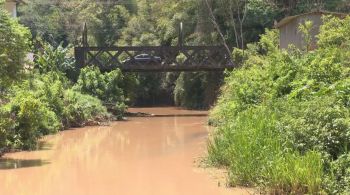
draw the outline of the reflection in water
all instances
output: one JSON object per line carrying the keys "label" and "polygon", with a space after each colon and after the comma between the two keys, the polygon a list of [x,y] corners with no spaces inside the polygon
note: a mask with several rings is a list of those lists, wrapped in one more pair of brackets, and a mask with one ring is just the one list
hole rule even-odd
{"label": "reflection in water", "polygon": [[51,162],[39,159],[32,159],[28,160],[20,159],[8,159],[4,158],[6,159],[0,159],[0,169],[14,169],[31,167],[35,167],[42,166],[46,164],[48,164]]}
{"label": "reflection in water", "polygon": [[[189,116],[187,117],[165,117],[131,118],[126,122],[115,122],[110,126],[82,128],[61,132],[57,135],[45,137],[41,150],[30,152],[21,152],[10,154],[6,154],[0,164],[0,195],[61,195],[65,194],[84,195],[141,195],[197,195],[211,195],[234,194],[229,190],[218,187],[216,182],[210,179],[208,175],[197,171],[193,163],[194,159],[203,155],[206,145],[206,138],[208,133],[207,116]],[[179,110],[175,108],[142,108],[140,112],[159,114],[205,114],[205,112]],[[244,190],[236,194],[247,194]],[[49,161],[35,160],[37,159],[48,159]],[[25,169],[14,169],[21,167],[29,167]],[[14,160],[16,159],[29,159],[27,160]]]}
{"label": "reflection in water", "polygon": [[53,143],[50,143],[46,141],[40,141],[38,144],[38,150],[51,150],[53,146]]}

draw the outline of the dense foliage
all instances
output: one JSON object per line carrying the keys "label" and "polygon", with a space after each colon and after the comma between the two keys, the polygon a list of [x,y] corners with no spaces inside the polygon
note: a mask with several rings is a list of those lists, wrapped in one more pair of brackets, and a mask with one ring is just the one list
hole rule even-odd
{"label": "dense foliage", "polygon": [[187,108],[201,109],[205,109],[212,105],[216,99],[216,95],[219,89],[221,83],[223,79],[223,74],[220,72],[215,72],[207,73],[203,72],[187,73],[183,73],[180,74],[175,83],[174,95],[175,105]]}
{"label": "dense foliage", "polygon": [[[21,25],[15,20],[11,19],[7,12],[0,8],[0,103],[1,101],[1,91],[12,83],[17,80],[21,73],[23,73],[25,56],[29,50],[30,34],[29,30],[25,27]],[[0,2],[0,6],[3,6],[1,0]]]}
{"label": "dense foliage", "polygon": [[125,103],[133,97],[133,94],[126,89],[133,89],[137,85],[137,81],[133,75],[128,75],[124,76],[120,70],[116,70],[106,73],[101,73],[97,67],[86,67],[81,70],[77,83],[74,85],[73,89],[100,99],[106,104],[114,104],[112,106],[113,112],[117,117],[121,118],[126,110],[127,107]]}
{"label": "dense foliage", "polygon": [[[178,45],[178,30],[180,22],[183,22],[184,45],[207,45],[227,44],[229,49],[233,46],[240,48],[245,48],[246,44],[258,40],[259,35],[263,33],[265,28],[271,28],[275,20],[279,20],[285,16],[302,13],[316,9],[323,9],[331,11],[349,11],[348,5],[341,0],[326,0],[322,1],[316,0],[301,1],[267,0],[193,0],[182,1],[166,0],[161,1],[153,0],[132,0],[110,1],[106,0],[98,1],[88,0],[74,1],[66,0],[55,2],[48,0],[32,0],[20,9],[20,20],[29,27],[34,37],[40,37],[53,45],[58,45],[63,41],[63,45],[74,44],[80,44],[82,29],[86,21],[88,32],[88,41],[91,46],[108,46],[112,45],[135,46]],[[133,98],[130,98],[129,105],[136,105],[174,104],[190,108],[209,108],[216,99],[213,95],[217,91],[222,80],[221,72],[215,75],[201,72],[202,73],[162,74],[135,74],[139,84],[136,88]],[[206,89],[205,93],[199,89]],[[188,95],[195,91],[195,95]],[[71,75],[76,79],[77,75]],[[101,54],[101,58],[106,57]]]}
{"label": "dense foliage", "polygon": [[40,44],[41,55],[37,55],[35,61],[35,68],[42,74],[49,73],[47,72],[53,71],[59,73],[61,73],[66,77],[73,81],[76,81],[78,76],[79,76],[79,70],[75,68],[75,62],[74,58],[70,55],[70,52],[71,46],[63,47],[62,44],[61,44],[56,47],[53,46],[47,43],[41,41],[37,41],[37,44],[41,43]]}
{"label": "dense foliage", "polygon": [[[0,155],[6,149],[35,149],[39,137],[67,128],[95,124],[110,117],[104,104],[112,104],[114,112],[120,119],[123,115],[127,105],[150,105],[158,103],[172,103],[189,108],[208,108],[216,99],[215,95],[221,83],[223,73],[157,73],[123,74],[118,70],[106,73],[90,66],[78,71],[74,66],[70,44],[81,45],[81,33],[85,22],[89,32],[88,43],[95,46],[132,45],[178,45],[178,25],[183,22],[184,45],[226,44],[229,50],[234,45],[233,58],[241,68],[227,74],[220,99],[212,112],[210,122],[217,126],[209,146],[209,159],[211,163],[226,166],[230,171],[230,184],[257,185],[277,194],[325,193],[334,194],[350,194],[350,155],[348,149],[350,145],[350,85],[349,74],[350,20],[326,17],[318,41],[319,48],[311,52],[308,47],[301,51],[292,47],[289,51],[279,51],[278,46],[278,34],[274,31],[268,31],[260,37],[260,42],[253,44],[266,29],[273,26],[274,21],[290,15],[316,10],[349,12],[350,4],[344,0],[189,0],[185,1],[163,0],[142,0],[100,1],[88,0],[70,1],[32,0],[21,6],[19,12],[20,20],[29,30],[7,15],[0,4]],[[35,61],[33,65],[24,61],[30,46],[30,31],[34,40]],[[308,33],[311,23],[307,23],[299,29],[304,35],[305,41],[310,39]]]}
{"label": "dense foliage", "polygon": [[83,126],[90,121],[102,121],[108,119],[108,115],[106,109],[98,99],[88,96],[83,95],[78,92],[72,92],[64,88],[62,83],[55,72],[50,72],[44,75],[37,74],[27,80],[25,80],[18,85],[14,86],[8,95],[8,103],[2,105],[1,110],[3,116],[1,128],[5,135],[5,141],[3,147],[10,149],[35,149],[38,140],[41,136],[53,133],[67,128]]}
{"label": "dense foliage", "polygon": [[[65,0],[61,1],[41,0],[35,0],[31,1],[28,1],[25,6],[20,7],[21,22],[25,25],[29,27],[34,37],[41,38],[53,45],[63,42],[64,47],[70,44],[77,44],[85,22],[91,30],[89,40],[95,44],[100,46],[105,45],[113,45],[117,40],[120,35],[122,29],[128,20],[129,14],[128,10],[134,9],[132,7],[117,5],[121,2],[105,1],[97,1],[91,0],[75,1]],[[128,6],[128,1],[133,1],[131,0],[123,0]]]}
{"label": "dense foliage", "polygon": [[108,120],[110,116],[100,100],[91,96],[82,94],[78,91],[73,91],[70,89],[72,85],[67,76],[72,72],[74,61],[69,55],[68,49],[61,46],[55,48],[45,43],[35,57],[34,68],[28,63],[28,69],[23,72],[24,61],[29,45],[29,31],[12,19],[0,8],[1,19],[4,23],[0,23],[0,29],[4,31],[1,35],[0,44],[2,44],[1,56],[5,60],[1,60],[1,79],[0,114],[0,155],[5,151],[15,149],[36,149],[38,140],[41,136],[57,132],[57,131],[72,127],[79,127],[88,124],[96,124],[100,121]]}
{"label": "dense foliage", "polygon": [[222,94],[216,106],[211,113],[211,122],[218,127],[209,146],[209,160],[214,164],[227,166],[230,171],[230,184],[251,185],[261,185],[276,193],[290,193],[294,194],[305,193],[315,194],[324,192],[332,194],[349,194],[349,173],[350,121],[349,50],[350,36],[349,32],[350,16],[343,20],[338,18],[324,17],[324,24],[318,37],[319,48],[313,51],[291,49],[287,51],[280,51],[277,47],[276,31],[269,31],[262,36],[259,43],[249,45],[247,50],[244,54],[238,50],[234,52],[237,59],[243,59],[243,67],[230,73],[226,79],[226,83],[222,89]]}

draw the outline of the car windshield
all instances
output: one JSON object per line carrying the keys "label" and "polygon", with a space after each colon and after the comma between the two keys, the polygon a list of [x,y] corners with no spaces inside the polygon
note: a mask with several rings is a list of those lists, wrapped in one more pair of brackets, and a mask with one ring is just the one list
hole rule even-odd
{"label": "car windshield", "polygon": [[136,56],[134,57],[136,58],[148,58],[151,56],[148,54],[140,54]]}

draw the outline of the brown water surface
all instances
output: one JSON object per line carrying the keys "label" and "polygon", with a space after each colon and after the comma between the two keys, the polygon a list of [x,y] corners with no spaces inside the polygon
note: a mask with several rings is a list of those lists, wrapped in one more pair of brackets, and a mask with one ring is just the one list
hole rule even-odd
{"label": "brown water surface", "polygon": [[[58,134],[45,137],[42,149],[38,151],[7,154],[0,162],[0,195],[6,195],[188,195],[249,194],[245,189],[229,189],[218,186],[218,182],[205,171],[195,166],[194,159],[204,155],[208,130],[206,123],[207,117],[197,115],[207,113],[200,111],[187,111],[174,108],[144,108],[142,109],[130,109],[132,111],[153,113],[159,115],[170,115],[166,117],[154,117],[132,118],[123,122],[114,122],[110,126],[81,128],[62,132]],[[181,117],[169,116],[179,114]]]}

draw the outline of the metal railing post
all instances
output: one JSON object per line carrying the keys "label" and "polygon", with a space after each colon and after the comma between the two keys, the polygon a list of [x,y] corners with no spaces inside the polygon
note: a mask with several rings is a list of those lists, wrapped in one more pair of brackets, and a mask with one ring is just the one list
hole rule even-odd
{"label": "metal railing post", "polygon": [[181,47],[183,46],[183,22],[180,22],[179,29],[179,35],[178,42],[178,46]]}

